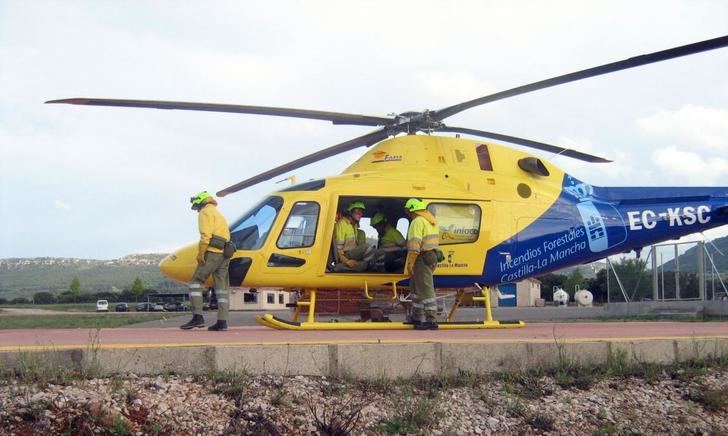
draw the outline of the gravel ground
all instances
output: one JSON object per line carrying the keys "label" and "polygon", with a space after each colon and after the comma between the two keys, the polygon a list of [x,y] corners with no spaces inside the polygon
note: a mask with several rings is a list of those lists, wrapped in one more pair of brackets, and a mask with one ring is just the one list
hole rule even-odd
{"label": "gravel ground", "polygon": [[693,374],[683,370],[658,373],[649,379],[632,377],[595,377],[581,383],[564,383],[565,377],[533,376],[518,374],[477,377],[471,374],[445,379],[413,379],[406,381],[361,381],[306,377],[248,376],[230,373],[198,377],[139,377],[132,375],[40,385],[13,379],[0,380],[0,434],[66,434],[81,435],[104,434],[184,434],[267,434],[300,435],[323,434],[551,434],[555,435],[660,434],[728,434],[728,368],[707,368]]}

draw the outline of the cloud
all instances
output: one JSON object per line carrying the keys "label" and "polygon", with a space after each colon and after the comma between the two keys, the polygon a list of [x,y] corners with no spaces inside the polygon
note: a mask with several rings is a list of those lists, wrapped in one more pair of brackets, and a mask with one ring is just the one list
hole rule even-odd
{"label": "cloud", "polygon": [[638,119],[637,124],[642,130],[653,134],[674,136],[676,140],[687,141],[692,145],[715,150],[728,150],[728,110],[711,108],[693,105],[687,105],[676,111],[662,110],[650,116]]}
{"label": "cloud", "polygon": [[613,161],[612,163],[590,163],[559,156],[555,158],[554,162],[576,177],[589,183],[600,185],[623,185],[625,181],[631,179],[638,173],[628,152],[613,147],[607,154],[599,151],[606,148],[596,144],[588,138],[559,136],[553,144],[594,155],[605,157]]}
{"label": "cloud", "polygon": [[54,205],[56,209],[66,210],[70,210],[71,209],[71,205],[70,204],[58,199],[54,201]]}
{"label": "cloud", "polygon": [[693,185],[713,185],[728,172],[728,160],[720,157],[713,157],[705,158],[693,152],[680,150],[674,146],[669,147],[657,150],[652,154],[652,160],[657,167],[667,179],[675,179],[682,183],[686,182]]}
{"label": "cloud", "polygon": [[488,95],[500,90],[493,84],[479,79],[472,74],[462,71],[453,71],[431,70],[421,72],[416,74],[416,79],[428,95],[442,104],[450,104],[473,99],[474,97]]}

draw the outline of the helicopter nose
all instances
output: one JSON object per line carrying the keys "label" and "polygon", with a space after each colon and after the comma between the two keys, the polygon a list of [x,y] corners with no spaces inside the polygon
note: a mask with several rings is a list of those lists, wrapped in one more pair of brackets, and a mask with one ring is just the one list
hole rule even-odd
{"label": "helicopter nose", "polygon": [[196,260],[198,246],[195,244],[191,244],[182,248],[167,256],[160,262],[159,267],[162,273],[171,279],[184,283],[189,282],[197,265]]}

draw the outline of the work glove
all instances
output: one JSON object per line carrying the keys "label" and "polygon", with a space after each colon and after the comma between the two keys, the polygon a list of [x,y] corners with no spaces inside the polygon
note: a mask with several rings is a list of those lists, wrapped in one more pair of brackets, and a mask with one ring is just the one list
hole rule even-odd
{"label": "work glove", "polygon": [[411,277],[414,273],[414,269],[416,260],[420,252],[408,251],[406,261],[407,274]]}
{"label": "work glove", "polygon": [[200,242],[198,246],[197,262],[199,266],[203,266],[205,263],[205,254],[209,246],[209,243]]}
{"label": "work glove", "polygon": [[358,262],[356,260],[350,259],[346,259],[344,263],[345,263],[346,266],[351,268],[355,268],[358,266]]}

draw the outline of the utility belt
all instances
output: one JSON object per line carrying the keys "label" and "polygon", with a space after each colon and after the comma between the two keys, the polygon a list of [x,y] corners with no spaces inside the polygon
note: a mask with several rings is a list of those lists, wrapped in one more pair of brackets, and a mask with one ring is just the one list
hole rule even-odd
{"label": "utility belt", "polygon": [[209,246],[215,248],[223,250],[223,256],[228,259],[232,257],[237,249],[234,243],[216,235],[212,235],[211,240],[210,238]]}

